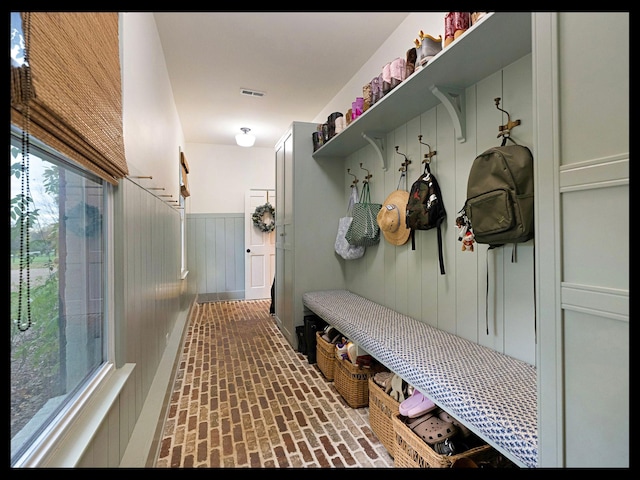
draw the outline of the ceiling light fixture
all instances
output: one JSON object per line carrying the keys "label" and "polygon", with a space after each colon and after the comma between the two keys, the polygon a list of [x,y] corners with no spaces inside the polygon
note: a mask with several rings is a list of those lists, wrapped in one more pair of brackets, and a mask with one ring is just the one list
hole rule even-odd
{"label": "ceiling light fixture", "polygon": [[247,133],[252,129],[243,127],[241,129],[243,133],[237,134],[235,138],[238,146],[247,147],[252,147],[255,142],[255,135]]}

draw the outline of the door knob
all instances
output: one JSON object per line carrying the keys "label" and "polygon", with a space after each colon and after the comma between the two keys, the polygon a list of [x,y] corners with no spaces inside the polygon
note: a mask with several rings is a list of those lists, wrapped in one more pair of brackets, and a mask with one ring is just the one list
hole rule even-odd
{"label": "door knob", "polygon": [[247,249],[246,252],[249,253],[250,253],[250,249]]}

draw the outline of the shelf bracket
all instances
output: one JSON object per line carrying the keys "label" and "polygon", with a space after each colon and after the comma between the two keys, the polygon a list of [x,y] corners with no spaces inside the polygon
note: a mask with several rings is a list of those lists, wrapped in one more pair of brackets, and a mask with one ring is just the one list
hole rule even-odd
{"label": "shelf bracket", "polygon": [[374,148],[378,155],[381,162],[383,171],[387,171],[386,159],[384,153],[384,134],[376,132],[362,132],[361,134],[363,138],[367,140]]}
{"label": "shelf bracket", "polygon": [[432,85],[430,89],[433,95],[438,98],[447,110],[452,120],[456,134],[457,140],[461,143],[465,142],[466,138],[465,125],[466,127],[464,101],[464,90],[451,87],[447,87]]}

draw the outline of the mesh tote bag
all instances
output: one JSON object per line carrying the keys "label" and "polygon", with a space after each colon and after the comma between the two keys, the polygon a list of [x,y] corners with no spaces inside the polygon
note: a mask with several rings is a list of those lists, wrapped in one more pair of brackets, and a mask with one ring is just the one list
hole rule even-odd
{"label": "mesh tote bag", "polygon": [[364,246],[357,246],[349,244],[346,238],[346,234],[353,220],[352,213],[353,206],[358,202],[358,192],[356,186],[352,186],[346,216],[339,219],[338,230],[335,242],[335,250],[344,260],[351,260],[359,258],[364,255],[366,247]]}
{"label": "mesh tote bag", "polygon": [[353,219],[347,231],[346,236],[348,243],[355,246],[371,246],[379,243],[380,237],[380,230],[377,221],[377,215],[382,207],[382,204],[371,203],[369,186],[368,182],[363,185],[361,202],[355,203],[352,210]]}

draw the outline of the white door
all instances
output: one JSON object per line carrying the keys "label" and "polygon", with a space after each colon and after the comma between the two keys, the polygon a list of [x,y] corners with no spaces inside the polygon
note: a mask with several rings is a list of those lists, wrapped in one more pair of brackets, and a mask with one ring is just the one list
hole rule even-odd
{"label": "white door", "polygon": [[[275,190],[263,189],[259,190],[249,190],[246,195],[245,206],[245,300],[270,298],[275,269],[275,231],[264,232],[254,224],[252,217],[257,207],[263,206],[268,202],[275,208]],[[265,224],[274,221],[265,214],[264,218]]]}

